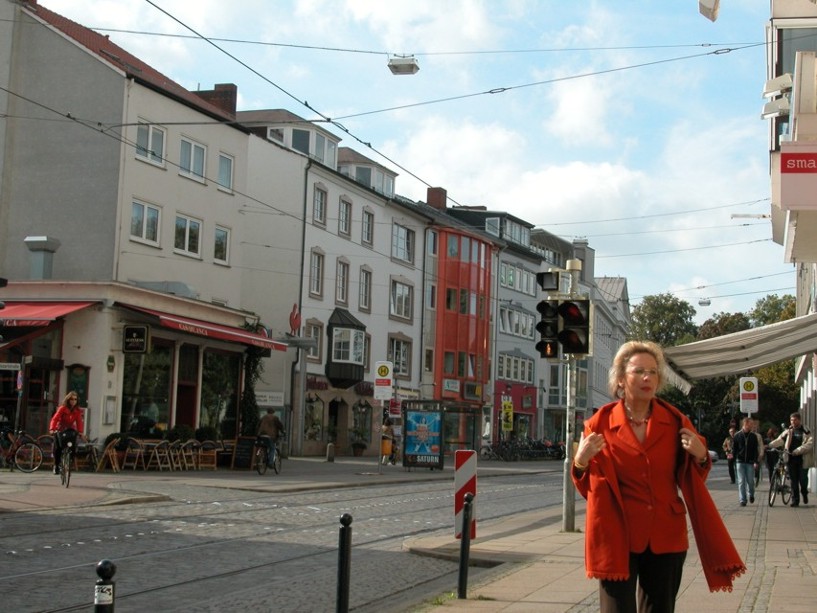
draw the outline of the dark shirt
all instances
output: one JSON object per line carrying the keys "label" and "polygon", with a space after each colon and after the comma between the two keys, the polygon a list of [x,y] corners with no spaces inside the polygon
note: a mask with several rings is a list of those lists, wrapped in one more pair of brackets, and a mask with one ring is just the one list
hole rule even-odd
{"label": "dark shirt", "polygon": [[736,461],[743,463],[757,463],[759,458],[758,439],[755,433],[751,431],[747,433],[741,430],[735,434],[733,441],[733,450]]}

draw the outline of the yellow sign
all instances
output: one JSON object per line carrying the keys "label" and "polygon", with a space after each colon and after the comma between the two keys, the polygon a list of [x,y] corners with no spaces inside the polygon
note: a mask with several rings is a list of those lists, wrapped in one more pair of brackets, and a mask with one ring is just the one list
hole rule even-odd
{"label": "yellow sign", "polygon": [[513,403],[509,396],[503,396],[502,402],[501,425],[503,432],[509,432],[513,430]]}

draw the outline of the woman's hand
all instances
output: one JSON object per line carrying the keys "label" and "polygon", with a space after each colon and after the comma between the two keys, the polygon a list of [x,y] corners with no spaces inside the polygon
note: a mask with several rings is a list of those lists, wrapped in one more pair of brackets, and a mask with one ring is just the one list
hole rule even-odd
{"label": "woman's hand", "polygon": [[681,440],[681,445],[684,450],[695,458],[700,463],[704,463],[708,458],[708,451],[704,446],[699,436],[691,430],[687,428],[681,428],[679,432]]}
{"label": "woman's hand", "polygon": [[605,448],[606,442],[603,436],[598,433],[592,432],[586,436],[582,433],[574,460],[574,464],[586,467],[592,458]]}

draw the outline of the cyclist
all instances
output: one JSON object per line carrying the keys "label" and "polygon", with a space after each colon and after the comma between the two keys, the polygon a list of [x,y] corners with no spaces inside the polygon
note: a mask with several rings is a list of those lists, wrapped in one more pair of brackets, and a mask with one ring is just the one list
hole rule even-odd
{"label": "cyclist", "polygon": [[268,452],[268,466],[272,468],[275,456],[277,443],[284,429],[283,424],[272,408],[269,408],[266,415],[260,421],[258,432],[258,436],[265,436],[264,440],[267,446]]}
{"label": "cyclist", "polygon": [[54,437],[54,467],[53,471],[55,475],[59,474],[62,454],[63,434],[66,430],[73,430],[76,432],[80,432],[84,431],[82,410],[78,404],[78,394],[74,391],[69,391],[64,398],[62,403],[57,409],[50,422],[49,431]]}

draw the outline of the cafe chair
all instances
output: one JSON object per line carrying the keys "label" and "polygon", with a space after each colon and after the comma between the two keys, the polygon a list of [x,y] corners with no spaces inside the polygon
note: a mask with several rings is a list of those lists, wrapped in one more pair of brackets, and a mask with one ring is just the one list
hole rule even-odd
{"label": "cafe chair", "polygon": [[216,470],[218,457],[219,445],[215,442],[211,440],[206,440],[201,443],[199,451],[198,462],[199,469],[209,469]]}
{"label": "cafe chair", "polygon": [[120,437],[114,437],[106,446],[101,456],[97,465],[96,470],[98,472],[109,466],[114,473],[118,473],[120,471],[119,458],[116,447],[119,443],[121,439]]}
{"label": "cafe chair", "polygon": [[146,467],[146,469],[156,468],[159,470],[172,470],[172,467],[169,448],[169,443],[166,439],[155,443],[150,451]]}
{"label": "cafe chair", "polygon": [[132,468],[134,470],[139,467],[144,470],[146,466],[144,455],[144,447],[140,440],[128,436],[127,445],[122,465],[122,469]]}
{"label": "cafe chair", "polygon": [[188,470],[196,470],[199,468],[198,464],[198,460],[200,443],[194,439],[190,439],[182,444],[180,452],[181,457],[184,468]]}

